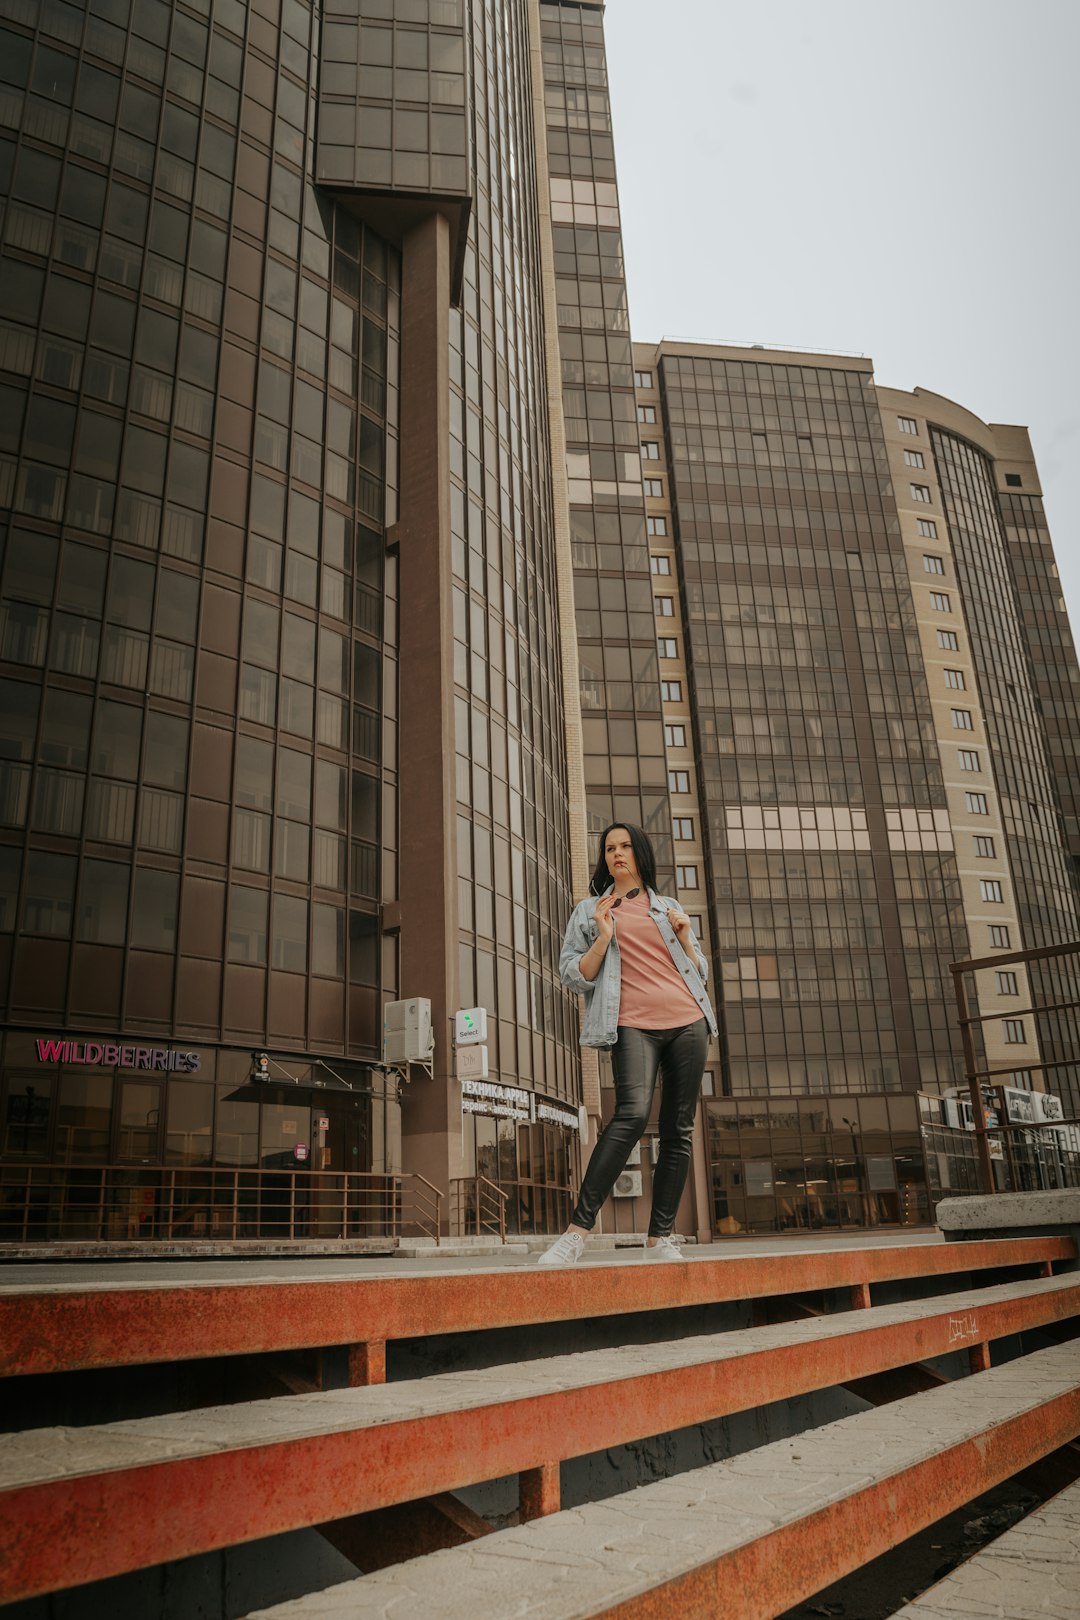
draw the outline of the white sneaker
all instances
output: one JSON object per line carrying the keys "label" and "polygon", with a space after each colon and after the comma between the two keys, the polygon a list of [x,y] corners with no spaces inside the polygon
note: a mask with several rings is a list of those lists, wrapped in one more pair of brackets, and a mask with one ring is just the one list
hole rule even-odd
{"label": "white sneaker", "polygon": [[583,1236],[575,1231],[568,1231],[558,1238],[539,1258],[537,1264],[543,1266],[571,1265],[577,1262],[582,1255],[584,1244]]}
{"label": "white sneaker", "polygon": [[661,1236],[651,1247],[647,1240],[644,1249],[644,1258],[650,1262],[663,1261],[682,1262],[686,1259],[671,1236]]}

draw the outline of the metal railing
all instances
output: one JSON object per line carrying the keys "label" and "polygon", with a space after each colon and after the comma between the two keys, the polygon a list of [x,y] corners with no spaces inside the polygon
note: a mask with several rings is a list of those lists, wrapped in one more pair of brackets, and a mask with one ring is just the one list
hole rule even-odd
{"label": "metal railing", "polygon": [[[1080,1111],[1076,1100],[1080,1092],[1080,942],[1076,942],[973,959],[951,964],[963,1049],[965,1073],[975,1129],[980,1179],[984,1193],[1032,1189],[1039,1185],[1080,1186]],[[1029,969],[1032,1005],[998,1007],[994,1012],[972,1012],[966,977],[981,971],[999,971],[1018,966]],[[1063,1089],[1067,1100],[1060,1119],[1034,1118],[1020,1122],[1003,1117],[987,1120],[988,1109],[1004,1117],[1006,1100],[993,1093],[1019,1074],[1029,1078],[1036,1073],[1043,1075],[1044,1090],[1056,1096]],[[991,1021],[1022,1025],[1024,1018],[1034,1018],[1037,1045],[1051,1045],[1057,1055],[1046,1061],[1025,1057],[1026,1028],[1015,1059],[990,1062],[976,1049],[976,1032]],[[1037,990],[1048,990],[1050,999],[1037,999]],[[995,1146],[1001,1173],[995,1173]]]}
{"label": "metal railing", "polygon": [[506,1235],[559,1233],[568,1224],[575,1199],[571,1187],[527,1178],[517,1178],[500,1185],[481,1175],[475,1175],[450,1182],[450,1230],[455,1236],[492,1235],[504,1240]]}
{"label": "metal railing", "polygon": [[420,1174],[247,1168],[5,1163],[0,1169],[0,1243],[154,1241],[159,1242],[397,1238],[418,1233],[439,1242],[442,1193]]}
{"label": "metal railing", "polygon": [[508,1193],[481,1173],[451,1182],[451,1209],[454,1233],[459,1236],[491,1236],[505,1242]]}

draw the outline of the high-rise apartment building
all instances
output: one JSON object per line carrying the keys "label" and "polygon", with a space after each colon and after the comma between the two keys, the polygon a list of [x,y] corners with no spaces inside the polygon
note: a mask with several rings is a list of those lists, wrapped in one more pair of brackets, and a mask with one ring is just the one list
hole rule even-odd
{"label": "high-rise apartment building", "polygon": [[[924,1218],[929,1200],[917,1100],[960,1079],[949,961],[1077,937],[1077,671],[1026,434],[986,425],[938,396],[879,390],[866,360],[632,341],[599,0],[175,0],[0,0],[0,597],[0,1238],[383,1238],[410,1221],[557,1229],[610,1093],[607,1060],[577,1049],[577,1006],[557,983],[558,942],[572,901],[585,892],[598,830],[620,816],[644,825],[711,958],[724,1004],[680,1227],[686,1233]],[[1070,1050],[1051,1019],[988,1024],[987,1061],[1021,1075]],[[430,1002],[434,1055],[404,1070],[382,1066],[385,1007]],[[639,1228],[651,1173],[647,1149],[604,1220]],[[979,975],[980,1005],[1029,1004],[1022,971]],[[484,1008],[487,1058],[453,1051],[454,1011]]]}
{"label": "high-rise apartment building", "polygon": [[724,1101],[706,1103],[717,1220],[733,1229],[921,1218],[938,1186],[921,1152],[916,1094],[938,1097],[956,1089],[963,1067],[951,962],[987,958],[975,977],[981,1060],[1000,1082],[1059,1094],[1067,1116],[1079,1112],[1072,1022],[1030,1007],[1077,1000],[1080,983],[1067,965],[1013,964],[1007,954],[1078,939],[1080,919],[1068,828],[1074,793],[1066,736],[1078,669],[1061,598],[1033,591],[1054,576],[1031,446],[1024,429],[990,426],[941,396],[877,388],[869,360],[826,355],[665,343],[634,348],[667,735],[681,898],[702,903],[724,988]]}

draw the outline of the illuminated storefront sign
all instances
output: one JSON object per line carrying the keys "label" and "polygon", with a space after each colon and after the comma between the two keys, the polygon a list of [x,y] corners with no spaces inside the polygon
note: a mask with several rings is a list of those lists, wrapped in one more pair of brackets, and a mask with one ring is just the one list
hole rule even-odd
{"label": "illuminated storefront sign", "polygon": [[542,1123],[555,1123],[569,1130],[578,1131],[580,1122],[579,1112],[576,1108],[535,1098],[534,1103],[536,1121]]}
{"label": "illuminated storefront sign", "polygon": [[532,1121],[531,1094],[522,1089],[480,1080],[462,1079],[462,1114],[476,1114],[488,1117],[507,1118],[528,1122]]}
{"label": "illuminated storefront sign", "polygon": [[481,1080],[462,1079],[462,1113],[501,1118],[509,1118],[528,1123],[552,1123],[576,1131],[579,1125],[579,1117],[576,1109],[538,1098],[524,1089]]}
{"label": "illuminated storefront sign", "polygon": [[184,1073],[195,1073],[200,1067],[200,1053],[114,1042],[82,1041],[63,1038],[39,1038],[35,1042],[38,1060],[42,1064],[87,1065],[98,1067]]}

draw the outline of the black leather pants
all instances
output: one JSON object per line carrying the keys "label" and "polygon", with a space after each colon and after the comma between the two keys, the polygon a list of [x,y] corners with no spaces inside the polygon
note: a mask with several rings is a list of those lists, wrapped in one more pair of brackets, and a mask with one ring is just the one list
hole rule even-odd
{"label": "black leather pants", "polygon": [[616,1094],[615,1114],[598,1139],[586,1171],[571,1224],[590,1231],[634,1144],[640,1139],[649,1120],[658,1072],[663,1081],[659,1123],[659,1157],[653,1172],[653,1192],[649,1236],[670,1236],[690,1166],[693,1125],[709,1039],[708,1025],[704,1017],[690,1024],[666,1030],[642,1030],[619,1027],[617,1041],[611,1052]]}

